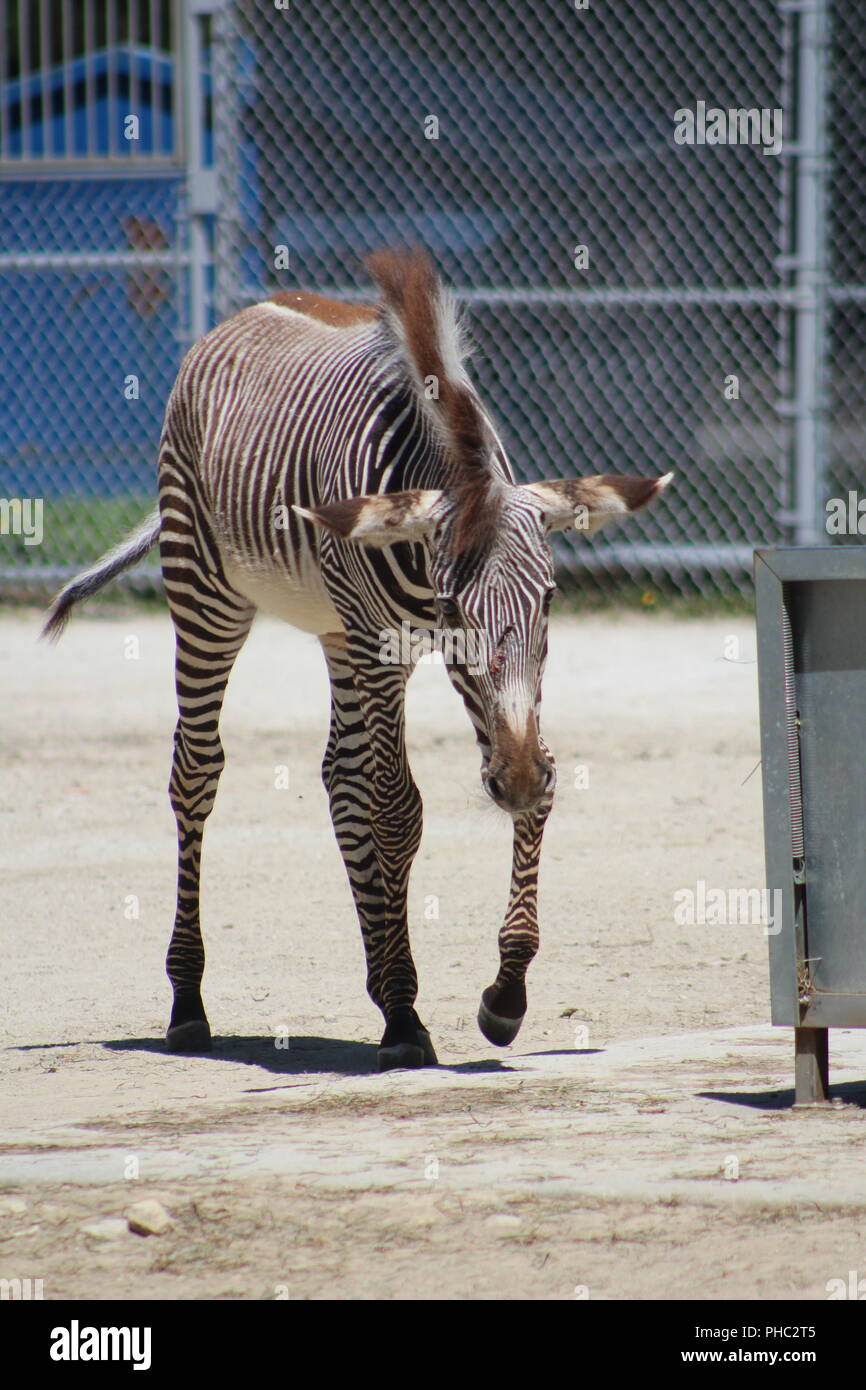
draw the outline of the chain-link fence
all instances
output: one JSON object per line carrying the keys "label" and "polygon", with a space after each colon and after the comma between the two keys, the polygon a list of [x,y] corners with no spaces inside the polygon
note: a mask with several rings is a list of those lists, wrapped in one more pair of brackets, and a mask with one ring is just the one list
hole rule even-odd
{"label": "chain-link fence", "polygon": [[[622,581],[665,581],[683,592],[748,591],[752,547],[761,543],[827,541],[826,503],[859,487],[866,257],[862,232],[866,184],[865,36],[853,8],[811,0],[774,6],[755,0],[586,0],[436,0],[318,0],[315,6],[254,0],[187,0],[176,28],[159,22],[160,4],[73,6],[115,17],[115,50],[105,49],[108,130],[142,108],[151,134],[136,158],[174,157],[168,179],[124,162],[124,182],[38,184],[33,174],[3,188],[15,255],[54,255],[51,265],[19,266],[4,239],[0,267],[6,325],[0,340],[12,425],[0,462],[14,494],[70,499],[75,534],[55,530],[50,564],[73,566],[116,537],[112,500],[153,494],[155,448],[164,400],[183,345],[206,323],[274,289],[299,285],[339,297],[369,294],[360,259],[379,245],[425,244],[467,305],[475,343],[474,373],[522,479],[603,471],[678,474],[663,504],[616,532],[556,538],[563,580],[614,592]],[[0,173],[9,181],[23,152],[1,138],[16,120],[11,96],[0,137]],[[44,549],[4,535],[20,566],[45,564]],[[89,120],[87,24],[81,24],[84,123]],[[135,401],[123,395],[130,374],[141,381]],[[94,263],[74,268],[83,250]]]}
{"label": "chain-link fence", "polygon": [[198,162],[213,158],[208,126],[183,99],[196,63],[201,107],[209,98],[209,71],[200,60],[202,33],[185,43],[180,9],[169,0],[95,0],[58,4],[48,0],[0,0],[0,542],[0,582],[5,592],[56,581],[99,555],[154,505],[156,451],[164,408],[182,353],[206,326],[206,315],[196,313],[197,286],[207,268],[195,264],[188,127],[198,125]]}

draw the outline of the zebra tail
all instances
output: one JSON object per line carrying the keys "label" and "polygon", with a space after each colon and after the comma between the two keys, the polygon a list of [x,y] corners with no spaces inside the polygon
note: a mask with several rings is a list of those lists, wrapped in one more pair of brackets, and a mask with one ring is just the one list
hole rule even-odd
{"label": "zebra tail", "polygon": [[158,540],[160,528],[160,513],[156,508],[138,527],[90,567],[70,581],[60,592],[54,600],[40,636],[54,642],[62,635],[74,605],[80,601],[88,598],[120,574],[132,567],[150,551]]}

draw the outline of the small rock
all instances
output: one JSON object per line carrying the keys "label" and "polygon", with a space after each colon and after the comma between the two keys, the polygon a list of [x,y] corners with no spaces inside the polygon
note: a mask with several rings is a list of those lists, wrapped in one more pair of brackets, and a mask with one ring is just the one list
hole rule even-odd
{"label": "small rock", "polygon": [[16,1197],[5,1197],[0,1200],[0,1216],[5,1215],[15,1215],[23,1213],[27,1210],[27,1203],[23,1199]]}
{"label": "small rock", "polygon": [[519,1217],[504,1213],[498,1213],[487,1217],[484,1224],[488,1228],[499,1234],[511,1234],[520,1229],[523,1223]]}
{"label": "small rock", "polygon": [[161,1235],[170,1228],[173,1222],[167,1211],[158,1201],[147,1199],[133,1204],[125,1213],[129,1230],[142,1236],[155,1235]]}
{"label": "small rock", "polygon": [[121,1218],[106,1218],[82,1225],[80,1229],[86,1235],[98,1240],[111,1240],[125,1237],[128,1232],[127,1223]]}
{"label": "small rock", "polygon": [[40,1215],[41,1219],[50,1224],[58,1224],[66,1220],[74,1214],[71,1208],[52,1203],[44,1203],[40,1210]]}

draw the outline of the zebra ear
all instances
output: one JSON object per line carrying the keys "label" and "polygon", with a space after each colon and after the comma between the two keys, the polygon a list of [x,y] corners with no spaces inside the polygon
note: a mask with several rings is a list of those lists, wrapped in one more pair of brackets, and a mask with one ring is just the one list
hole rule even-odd
{"label": "zebra ear", "polygon": [[307,509],[294,505],[293,510],[305,519],[343,539],[370,546],[383,547],[402,541],[419,541],[432,529],[436,506],[442,497],[442,491],[417,489],[387,494],[368,494]]}
{"label": "zebra ear", "polygon": [[524,485],[523,490],[542,503],[548,530],[575,529],[592,533],[609,520],[637,510],[647,505],[667,487],[674,475],[670,472],[657,479],[624,476],[602,475],[574,480],[552,480]]}

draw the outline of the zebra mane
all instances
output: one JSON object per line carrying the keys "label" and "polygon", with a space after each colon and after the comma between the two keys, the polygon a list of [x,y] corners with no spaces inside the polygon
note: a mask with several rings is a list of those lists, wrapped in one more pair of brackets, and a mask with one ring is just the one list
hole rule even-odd
{"label": "zebra mane", "polygon": [[463,366],[469,349],[451,296],[439,279],[426,252],[416,249],[404,252],[381,250],[364,261],[382,296],[378,314],[389,333],[402,366],[407,369],[415,394],[443,447],[447,465],[446,489],[454,504],[451,545],[455,555],[486,549],[496,532],[501,488],[489,465],[492,442],[485,418]]}

